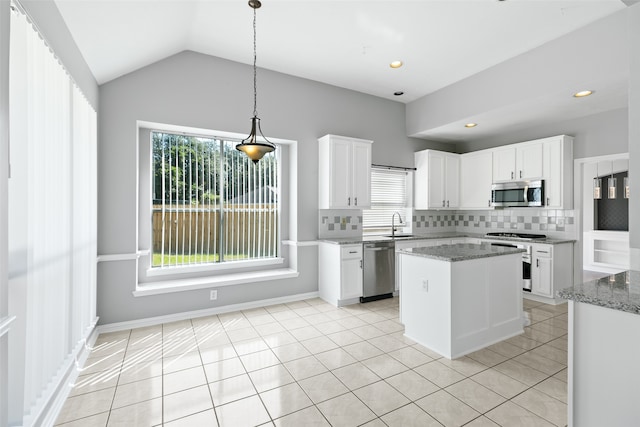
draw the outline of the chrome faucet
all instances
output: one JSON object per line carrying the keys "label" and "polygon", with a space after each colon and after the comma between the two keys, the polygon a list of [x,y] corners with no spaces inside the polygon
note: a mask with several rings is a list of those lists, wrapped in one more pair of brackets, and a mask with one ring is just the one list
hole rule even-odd
{"label": "chrome faucet", "polygon": [[392,238],[395,238],[395,226],[394,219],[395,221],[395,216],[398,215],[399,220],[399,224],[403,224],[402,218],[400,213],[396,211],[396,212],[393,213],[392,218]]}

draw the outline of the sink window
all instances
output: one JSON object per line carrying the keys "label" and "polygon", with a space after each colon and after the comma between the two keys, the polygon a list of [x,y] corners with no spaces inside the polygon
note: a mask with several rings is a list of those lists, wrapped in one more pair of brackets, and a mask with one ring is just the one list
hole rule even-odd
{"label": "sink window", "polygon": [[[390,232],[392,224],[392,217],[395,212],[399,212],[402,218],[402,222],[406,224],[408,211],[407,207],[410,205],[409,194],[410,194],[412,173],[408,171],[395,169],[383,168],[373,166],[371,173],[371,209],[363,210],[363,228],[364,232]],[[398,219],[396,214],[395,223],[398,229]]]}

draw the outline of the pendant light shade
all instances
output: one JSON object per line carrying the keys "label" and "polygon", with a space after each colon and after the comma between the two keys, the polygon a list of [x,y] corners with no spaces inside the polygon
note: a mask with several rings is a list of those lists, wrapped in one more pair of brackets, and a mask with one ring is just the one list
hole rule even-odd
{"label": "pendant light shade", "polygon": [[593,180],[593,198],[596,199],[602,199],[602,180],[598,175],[598,164],[596,164],[596,176]]}
{"label": "pendant light shade", "polygon": [[[260,122],[257,113],[257,69],[256,64],[257,60],[256,37],[256,10],[262,6],[260,0],[249,0],[248,3],[253,10],[254,15],[253,20],[253,47],[254,51],[253,62],[254,107],[253,116],[251,119],[251,132],[246,138],[236,145],[236,149],[244,153],[256,164],[264,155],[275,150],[275,145],[266,139],[261,131]],[[260,140],[258,140],[258,131],[260,136]]]}
{"label": "pendant light shade", "polygon": [[611,162],[611,175],[608,179],[608,198],[611,199],[616,199],[617,195],[617,180],[618,179],[613,176],[613,162]]}
{"label": "pendant light shade", "polygon": [[623,196],[625,199],[629,199],[629,179],[627,175],[625,178],[624,176],[623,185],[624,189],[623,190]]}

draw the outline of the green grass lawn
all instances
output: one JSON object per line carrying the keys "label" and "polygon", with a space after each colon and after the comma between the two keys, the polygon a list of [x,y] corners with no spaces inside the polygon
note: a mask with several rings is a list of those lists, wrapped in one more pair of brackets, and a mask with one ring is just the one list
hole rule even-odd
{"label": "green grass lawn", "polygon": [[[162,265],[166,266],[177,265],[198,264],[219,262],[219,258],[218,254],[198,254],[184,255],[160,254],[155,254],[154,252],[152,266],[157,267]],[[228,261],[245,259],[248,257],[244,254],[225,254],[224,259]]]}

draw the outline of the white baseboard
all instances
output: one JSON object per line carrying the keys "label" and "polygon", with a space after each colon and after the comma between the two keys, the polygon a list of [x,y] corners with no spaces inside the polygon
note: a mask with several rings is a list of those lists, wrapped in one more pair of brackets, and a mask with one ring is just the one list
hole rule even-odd
{"label": "white baseboard", "polygon": [[87,328],[86,337],[81,339],[63,367],[48,389],[51,393],[43,393],[44,396],[49,396],[49,400],[36,406],[40,409],[24,417],[24,426],[53,426],[70,392],[78,377],[80,367],[84,365],[93,347],[98,336],[98,332],[96,326],[97,318],[91,327]]}
{"label": "white baseboard", "polygon": [[308,293],[292,295],[288,296],[229,305],[207,309],[197,310],[166,315],[140,319],[129,321],[100,325],[97,327],[98,333],[105,333],[150,326],[193,318],[209,316],[213,315],[268,306],[314,298],[318,297],[318,291]]}

